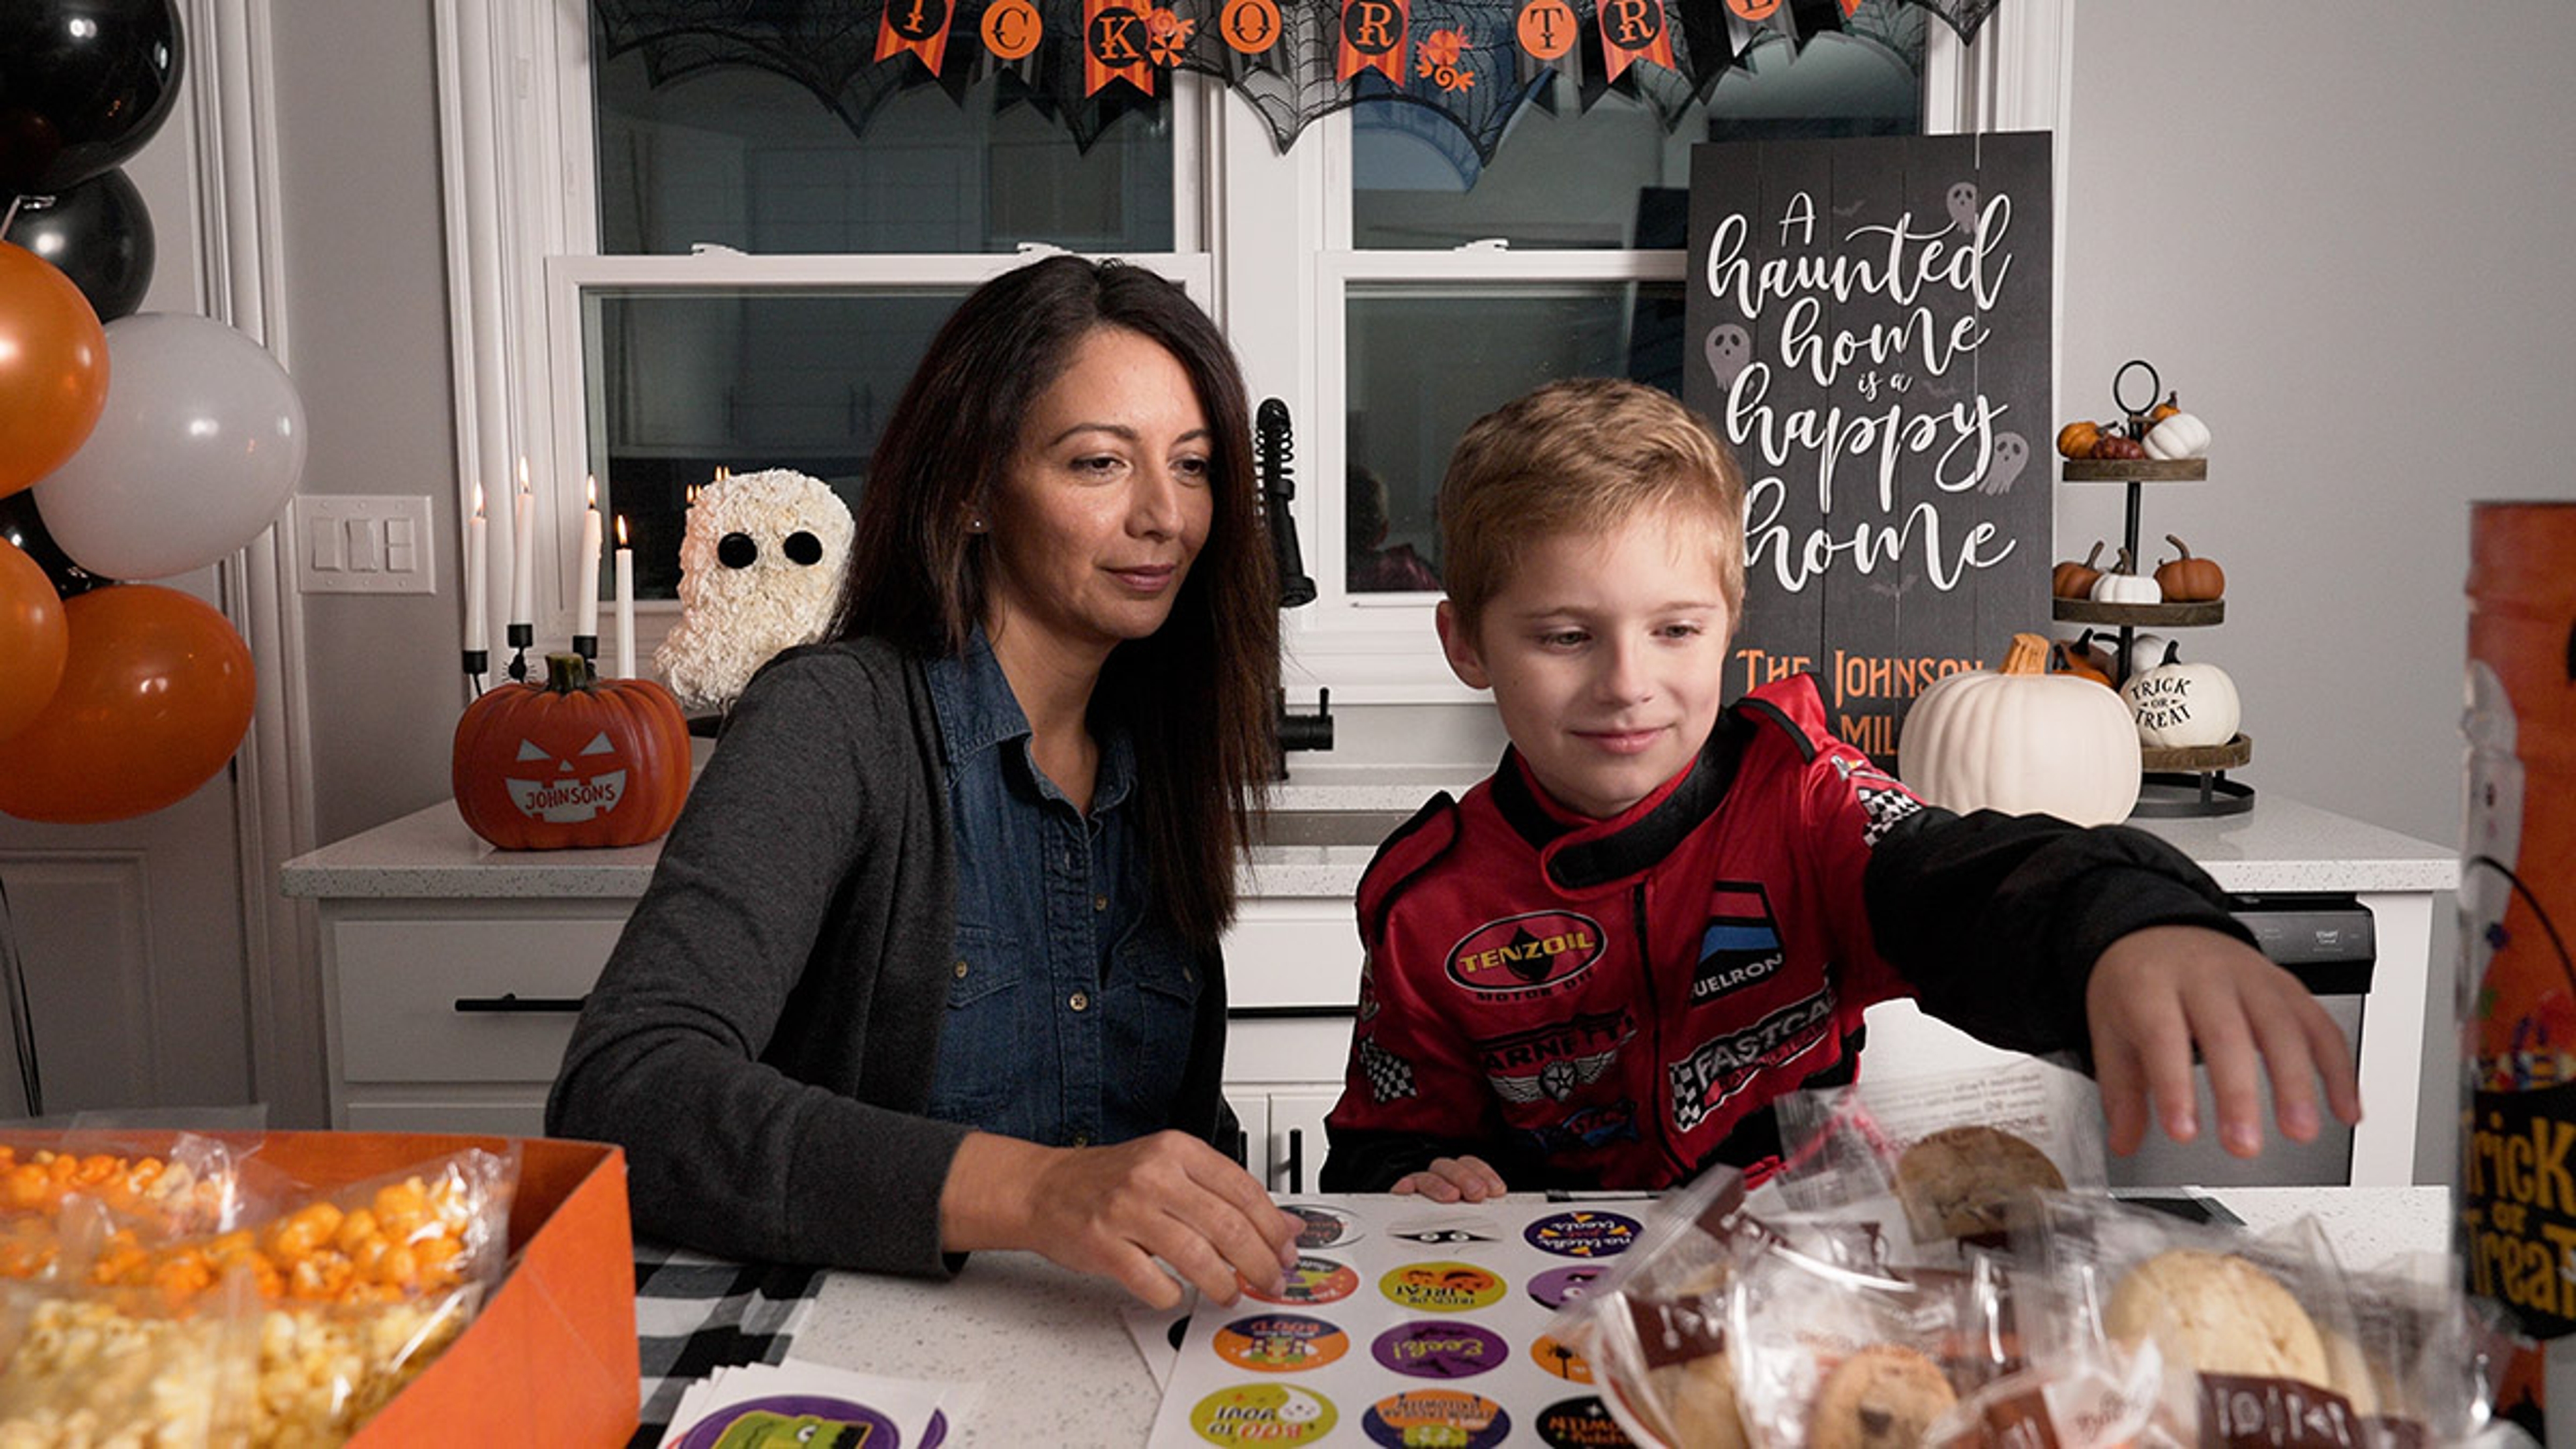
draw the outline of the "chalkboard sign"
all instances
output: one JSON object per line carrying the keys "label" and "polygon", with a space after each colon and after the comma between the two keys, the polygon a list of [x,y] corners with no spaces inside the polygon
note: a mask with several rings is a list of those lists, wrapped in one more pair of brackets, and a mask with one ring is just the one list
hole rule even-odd
{"label": "chalkboard sign", "polygon": [[1803,670],[1818,675],[1837,735],[1892,765],[1899,721],[1912,698],[1942,674],[1994,665],[2017,630],[2046,630],[2051,540],[2051,237],[2050,136],[2021,134],[1698,144],[1692,154],[1686,330],[1696,354],[1685,368],[1684,400],[1712,420],[1732,445],[1747,474],[1747,602],[1729,662],[1728,696]]}

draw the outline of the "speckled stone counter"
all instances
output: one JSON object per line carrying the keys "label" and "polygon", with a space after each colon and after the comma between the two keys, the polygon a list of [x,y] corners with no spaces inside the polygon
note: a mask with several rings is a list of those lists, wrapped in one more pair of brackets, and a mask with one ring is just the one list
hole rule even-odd
{"label": "speckled stone counter", "polygon": [[[1031,1253],[976,1254],[958,1279],[943,1283],[846,1273],[830,1274],[795,1342],[794,1357],[859,1371],[937,1382],[982,1382],[980,1406],[959,1422],[956,1443],[981,1449],[1030,1445],[1128,1446],[1145,1444],[1160,1404],[1160,1392],[1124,1324],[1130,1299],[1108,1282],[1083,1278]],[[2449,1193],[2441,1187],[2325,1189],[2226,1189],[2210,1193],[2259,1233],[2312,1213],[2346,1265],[2367,1270],[2388,1264],[2417,1276],[2443,1269],[2449,1238]]]}
{"label": "speckled stone counter", "polygon": [[[497,851],[468,832],[451,803],[442,802],[286,862],[280,882],[286,895],[318,898],[639,897],[658,857],[658,847],[523,852]],[[2232,892],[2432,892],[2453,890],[2459,877],[2456,851],[2276,796],[2262,796],[2253,810],[2238,816],[2133,822],[2178,845]],[[1247,867],[1248,894],[1255,896],[1349,896],[1372,854],[1385,816],[1409,814],[1438,789],[1463,790],[1472,779],[1438,779],[1376,767],[1315,768],[1274,788],[1272,809],[1283,814],[1346,817],[1368,838],[1317,844],[1267,844],[1256,848]]]}

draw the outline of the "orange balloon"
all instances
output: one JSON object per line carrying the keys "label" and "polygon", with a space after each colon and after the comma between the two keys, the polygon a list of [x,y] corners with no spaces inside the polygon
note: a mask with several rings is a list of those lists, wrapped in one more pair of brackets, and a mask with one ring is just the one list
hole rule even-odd
{"label": "orange balloon", "polygon": [[40,565],[6,539],[0,539],[0,740],[6,740],[35,719],[55,693],[64,670],[68,645],[64,607]]}
{"label": "orange balloon", "polygon": [[64,602],[69,652],[59,687],[33,722],[0,744],[0,813],[51,823],[90,823],[124,819],[158,810],[187,796],[218,772],[240,744],[253,714],[254,678],[249,649],[221,613],[187,594],[155,585],[127,584],[93,590]]}
{"label": "orange balloon", "polygon": [[109,359],[103,328],[89,302],[63,272],[24,248],[0,241],[0,416],[10,423],[0,434],[0,497],[12,494],[47,476],[75,453],[98,421],[106,401]]}

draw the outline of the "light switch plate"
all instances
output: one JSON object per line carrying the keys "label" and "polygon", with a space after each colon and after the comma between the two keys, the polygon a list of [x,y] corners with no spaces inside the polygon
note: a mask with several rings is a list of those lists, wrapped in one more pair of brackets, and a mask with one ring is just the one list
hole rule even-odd
{"label": "light switch plate", "polygon": [[294,499],[298,590],[304,593],[426,594],[435,592],[431,530],[431,500],[426,496],[304,495]]}

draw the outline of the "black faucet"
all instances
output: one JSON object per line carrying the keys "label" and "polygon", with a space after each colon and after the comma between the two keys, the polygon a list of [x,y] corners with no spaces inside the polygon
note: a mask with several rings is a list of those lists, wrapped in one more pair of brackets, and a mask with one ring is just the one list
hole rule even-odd
{"label": "black faucet", "polygon": [[[1290,414],[1283,400],[1269,397],[1261,402],[1256,413],[1255,455],[1266,526],[1281,584],[1281,609],[1285,610],[1312,603],[1317,593],[1315,582],[1305,571],[1290,506],[1296,490],[1290,475],[1294,448]],[[1317,709],[1312,715],[1299,715],[1288,708],[1284,689],[1279,693],[1277,778],[1287,778],[1286,753],[1292,750],[1330,750],[1335,742],[1327,690],[1319,690]]]}

